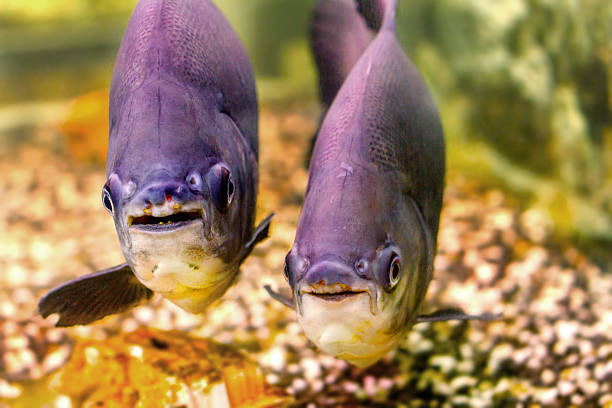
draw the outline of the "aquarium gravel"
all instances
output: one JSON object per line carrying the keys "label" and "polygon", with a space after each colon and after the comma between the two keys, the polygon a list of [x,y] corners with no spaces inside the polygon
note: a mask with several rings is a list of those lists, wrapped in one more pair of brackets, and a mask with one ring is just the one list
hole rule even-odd
{"label": "aquarium gravel", "polygon": [[[111,218],[104,211],[99,198],[105,175],[101,163],[73,161],[74,148],[58,126],[46,126],[7,131],[0,154],[0,333],[0,406],[18,406],[34,383],[45,387],[47,375],[66,363],[75,342],[97,339],[147,326],[163,330],[179,329],[195,336],[207,337],[245,351],[262,367],[267,382],[293,395],[296,407],[344,406],[407,407],[460,407],[541,406],[612,407],[612,277],[567,242],[557,240],[544,213],[518,207],[517,201],[498,190],[487,189],[455,175],[449,179],[446,190],[434,274],[422,312],[428,312],[437,307],[461,307],[468,313],[503,312],[503,319],[495,322],[447,322],[416,324],[399,348],[365,370],[318,352],[302,333],[293,312],[271,299],[263,288],[265,283],[285,290],[288,286],[282,275],[284,257],[292,242],[307,178],[303,159],[319,116],[315,106],[263,106],[261,120],[261,170],[258,219],[271,211],[276,212],[269,239],[257,247],[244,264],[238,283],[203,315],[192,315],[162,299],[92,325],[65,329],[52,328],[52,319],[44,320],[36,316],[36,303],[44,291],[68,279],[123,262]],[[51,395],[47,406],[70,407],[66,397]],[[87,143],[79,143],[77,149],[87,149]]]}

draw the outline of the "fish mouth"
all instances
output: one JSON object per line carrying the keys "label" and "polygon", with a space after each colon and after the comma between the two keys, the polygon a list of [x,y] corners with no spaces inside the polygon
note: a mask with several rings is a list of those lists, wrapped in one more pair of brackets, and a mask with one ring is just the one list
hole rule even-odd
{"label": "fish mouth", "polygon": [[332,285],[317,284],[304,286],[299,292],[303,295],[310,295],[324,301],[334,303],[340,302],[354,298],[359,295],[364,294],[369,294],[369,288],[353,288],[347,285],[340,283],[336,283]]}
{"label": "fish mouth", "polygon": [[202,209],[193,209],[195,210],[183,211],[164,216],[157,216],[145,214],[138,216],[128,216],[127,221],[127,225],[130,229],[134,229],[142,231],[155,232],[169,231],[179,229],[196,222],[203,220],[203,213]]}

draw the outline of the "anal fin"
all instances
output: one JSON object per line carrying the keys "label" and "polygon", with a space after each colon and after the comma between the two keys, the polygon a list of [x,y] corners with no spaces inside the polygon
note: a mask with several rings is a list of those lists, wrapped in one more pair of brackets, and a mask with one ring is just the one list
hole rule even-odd
{"label": "anal fin", "polygon": [[250,254],[255,246],[259,243],[267,238],[269,233],[270,222],[274,215],[274,213],[271,213],[263,220],[259,223],[255,229],[251,238],[245,245],[243,248],[241,256],[239,258],[241,263]]}
{"label": "anal fin", "polygon": [[452,308],[450,309],[446,309],[438,310],[430,314],[417,316],[416,323],[444,321],[457,320],[461,321],[472,320],[478,320],[487,321],[498,320],[502,318],[502,313],[492,314],[487,313],[478,315],[472,315],[466,314],[463,310],[456,308]]}
{"label": "anal fin", "polygon": [[290,308],[295,310],[295,306],[294,299],[290,297],[280,293],[273,290],[270,285],[264,285],[265,290],[266,290],[271,297],[279,302],[284,305]]}
{"label": "anal fin", "polygon": [[149,300],[153,296],[153,292],[142,284],[135,276],[129,266],[125,263],[114,267],[78,278],[65,283],[51,290],[39,301],[38,308],[40,314],[45,317],[57,312],[60,318],[56,324],[59,328],[76,325],[85,325],[111,314],[120,313]]}

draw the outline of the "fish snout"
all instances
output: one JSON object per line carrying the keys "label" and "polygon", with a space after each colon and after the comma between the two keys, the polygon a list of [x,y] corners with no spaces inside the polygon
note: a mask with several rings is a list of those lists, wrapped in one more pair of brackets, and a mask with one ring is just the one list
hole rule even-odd
{"label": "fish snout", "polygon": [[314,265],[308,269],[301,280],[299,287],[299,294],[306,293],[317,296],[330,297],[341,294],[348,295],[369,292],[369,282],[357,275],[354,269],[343,263],[334,261],[323,261]]}
{"label": "fish snout", "polygon": [[159,206],[163,205],[167,202],[173,202],[180,205],[184,204],[189,198],[190,194],[188,186],[186,184],[172,180],[173,181],[163,181],[153,182],[148,186],[133,200],[144,208],[152,206]]}

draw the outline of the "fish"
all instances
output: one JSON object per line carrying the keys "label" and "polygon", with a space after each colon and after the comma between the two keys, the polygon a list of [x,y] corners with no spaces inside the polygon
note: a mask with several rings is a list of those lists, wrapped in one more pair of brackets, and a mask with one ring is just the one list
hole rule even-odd
{"label": "fish", "polygon": [[155,292],[191,313],[201,313],[227,290],[236,279],[241,264],[256,245],[268,236],[272,213],[254,227],[258,179],[258,109],[254,75],[247,55],[238,37],[219,9],[209,0],[140,0],[133,11],[119,48],[111,81],[109,100],[109,142],[106,166],[106,179],[101,196],[103,205],[112,216],[126,262],[108,269],[75,279],[49,291],[39,302],[38,309],[43,318],[55,313],[59,314],[58,326],[83,325],[149,301]]}
{"label": "fish", "polygon": [[324,117],[332,102],[353,66],[365,50],[372,38],[374,33],[359,14],[356,1],[350,0],[328,0],[318,2],[313,9],[310,19],[308,38],[314,61],[318,74],[319,95],[322,107],[322,111],[317,129],[311,138],[304,160],[305,167],[308,167],[313,150],[315,141]]}
{"label": "fish", "polygon": [[[291,289],[290,297],[265,286],[273,298],[296,310],[297,319],[306,336],[322,351],[360,367],[372,365],[399,343],[414,323],[450,320],[488,320],[500,318],[498,314],[469,315],[458,309],[444,309],[425,316],[418,313],[432,278],[445,176],[445,143],[439,113],[426,84],[399,44],[395,32],[396,0],[362,0],[352,5],[357,12],[343,15],[362,19],[369,30],[376,30],[375,36],[364,45],[364,51],[351,67],[329,107],[318,132],[310,162],[308,182],[293,245],[286,257],[284,273]],[[326,19],[326,34],[330,40],[347,37],[328,35],[335,29],[344,29],[348,24],[334,24],[334,19]],[[347,7],[349,2],[340,0],[321,0],[315,7]],[[348,55],[341,52],[335,55],[346,60],[340,65],[350,63]],[[324,57],[325,65],[338,63],[332,58]],[[343,47],[340,41],[329,47]],[[313,23],[319,27],[324,23],[319,20]]]}

